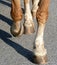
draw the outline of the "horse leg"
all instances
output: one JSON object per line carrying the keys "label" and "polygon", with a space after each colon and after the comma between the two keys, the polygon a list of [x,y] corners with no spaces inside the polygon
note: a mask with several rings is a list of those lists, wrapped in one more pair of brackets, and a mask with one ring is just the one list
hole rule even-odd
{"label": "horse leg", "polygon": [[20,0],[12,0],[11,12],[11,16],[13,20],[13,23],[10,30],[12,31],[10,32],[14,35],[12,36],[17,36],[22,34],[23,33],[23,29],[22,28],[24,27],[21,27],[21,23],[22,15],[22,11],[20,3]]}
{"label": "horse leg", "polygon": [[24,0],[25,10],[25,20],[24,24],[25,32],[23,33],[27,34],[30,34],[34,32],[34,25],[32,16],[30,8],[30,0]]}
{"label": "horse leg", "polygon": [[44,32],[45,24],[48,17],[48,12],[49,0],[41,0],[39,4],[39,9],[37,11],[36,18],[39,26],[38,27],[37,35],[34,46],[34,61],[37,63],[41,64],[45,64],[47,61],[47,52],[44,46],[43,36]]}
{"label": "horse leg", "polygon": [[38,4],[40,0],[32,0],[32,13],[33,17],[36,17],[36,13],[39,6],[38,5]]}

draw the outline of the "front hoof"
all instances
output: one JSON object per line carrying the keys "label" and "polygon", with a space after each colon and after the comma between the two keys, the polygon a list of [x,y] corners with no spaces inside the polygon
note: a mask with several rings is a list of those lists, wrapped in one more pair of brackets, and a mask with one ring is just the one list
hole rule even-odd
{"label": "front hoof", "polygon": [[34,63],[39,64],[46,64],[47,62],[47,55],[43,56],[35,56],[35,54],[33,58],[34,62]]}
{"label": "front hoof", "polygon": [[16,37],[20,34],[20,30],[17,32],[11,29],[13,28],[11,27],[10,31],[13,36]]}
{"label": "front hoof", "polygon": [[[24,29],[23,24],[18,30],[14,28],[13,29],[13,25],[10,29],[11,34],[15,37],[20,36],[24,33]],[[17,30],[17,31],[16,32],[16,30]]]}

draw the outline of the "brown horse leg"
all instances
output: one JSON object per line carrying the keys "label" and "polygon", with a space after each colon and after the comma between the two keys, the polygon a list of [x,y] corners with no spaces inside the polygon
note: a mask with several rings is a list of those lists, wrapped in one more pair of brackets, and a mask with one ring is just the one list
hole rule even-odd
{"label": "brown horse leg", "polygon": [[[23,31],[23,29],[21,29],[21,24],[20,24],[21,23],[21,19],[22,19],[22,10],[21,10],[20,0],[12,0],[12,6],[11,6],[11,16],[13,20],[13,25],[11,26],[11,32],[13,34],[13,36],[18,36],[18,35],[21,35]],[[23,27],[22,27],[23,28]]]}
{"label": "brown horse leg", "polygon": [[37,21],[39,26],[38,27],[37,35],[34,46],[34,53],[35,57],[34,55],[34,61],[37,63],[41,64],[45,64],[47,61],[47,52],[44,46],[43,36],[44,32],[45,24],[48,17],[48,10],[49,4],[49,0],[41,0],[39,4],[39,9],[37,10],[37,14],[36,15]]}

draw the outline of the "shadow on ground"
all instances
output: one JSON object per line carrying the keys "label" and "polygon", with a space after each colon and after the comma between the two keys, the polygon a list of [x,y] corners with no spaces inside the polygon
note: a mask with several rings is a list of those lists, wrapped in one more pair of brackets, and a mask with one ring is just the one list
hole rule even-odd
{"label": "shadow on ground", "polygon": [[[0,3],[5,5],[9,7],[11,7],[11,4],[2,0],[0,0]],[[25,11],[23,8],[21,8],[23,12],[24,15]],[[11,2],[11,0],[6,0],[9,1]]]}
{"label": "shadow on ground", "polygon": [[[7,44],[13,48],[20,54],[25,57],[30,61],[33,63],[33,52],[27,49],[26,49],[19,44],[14,42],[11,40],[10,39],[12,36],[8,33],[0,29],[0,39],[2,40]],[[5,16],[1,14],[0,15],[0,19],[4,22],[11,26],[13,21]],[[11,7],[11,3],[10,5],[9,3],[2,0],[0,0],[0,3],[5,5]],[[22,7],[23,12],[24,14],[24,9]]]}
{"label": "shadow on ground", "polygon": [[0,4],[1,3],[10,7],[11,7],[11,4],[2,0],[0,0]]}
{"label": "shadow on ground", "polygon": [[13,37],[8,33],[2,30],[0,30],[0,39],[1,39],[7,44],[12,47],[20,54],[25,57],[30,61],[33,63],[33,55],[32,51],[31,51],[27,49],[26,49],[19,44],[16,43],[10,40],[9,38]]}
{"label": "shadow on ground", "polygon": [[0,19],[4,22],[5,22],[9,25],[11,26],[13,21],[5,16],[1,14],[0,15]]}

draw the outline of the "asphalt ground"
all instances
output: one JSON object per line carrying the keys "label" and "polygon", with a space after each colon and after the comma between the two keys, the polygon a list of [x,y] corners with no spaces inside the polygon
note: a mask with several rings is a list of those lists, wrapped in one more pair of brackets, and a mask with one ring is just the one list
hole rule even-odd
{"label": "asphalt ground", "polygon": [[[38,65],[36,64],[35,64],[31,61],[32,59],[31,60],[33,48],[33,42],[34,44],[37,28],[37,24],[36,20],[34,20],[35,26],[35,33],[34,33],[30,35],[26,35],[24,34],[20,37],[13,37],[10,32],[10,28],[12,24],[12,20],[10,16],[11,5],[11,1],[7,0],[0,0],[0,65]],[[48,63],[44,65],[57,65],[57,0],[51,0],[50,3],[49,11],[49,15],[46,25],[44,34],[45,48],[47,49],[48,53]],[[23,0],[21,0],[21,5],[23,9],[24,7]],[[23,23],[24,21],[24,16],[22,21]]]}

